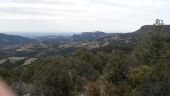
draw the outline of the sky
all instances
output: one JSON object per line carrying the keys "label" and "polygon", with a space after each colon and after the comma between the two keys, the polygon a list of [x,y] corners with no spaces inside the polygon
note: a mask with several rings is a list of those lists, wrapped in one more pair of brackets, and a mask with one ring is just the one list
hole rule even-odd
{"label": "sky", "polygon": [[136,30],[140,28],[140,26],[145,25],[153,24],[156,18],[163,19],[165,24],[170,24],[170,11],[169,13],[170,5],[170,0],[0,0],[0,32],[85,32],[98,31],[96,30],[107,32],[131,32]]}

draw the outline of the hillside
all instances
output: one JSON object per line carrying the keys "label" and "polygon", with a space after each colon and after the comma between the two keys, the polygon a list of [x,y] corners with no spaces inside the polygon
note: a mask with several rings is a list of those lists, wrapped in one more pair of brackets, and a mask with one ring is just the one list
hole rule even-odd
{"label": "hillside", "polygon": [[19,36],[13,35],[8,35],[0,33],[0,46],[3,47],[9,46],[20,45],[31,43],[35,42],[36,41],[28,38],[27,38]]}
{"label": "hillside", "polygon": [[[170,38],[168,37],[162,36],[158,33],[166,34],[165,33],[169,34],[170,25],[163,26],[164,28],[162,33],[159,25],[152,30],[153,26],[148,25],[140,27],[140,29],[134,32],[130,33],[114,33],[110,34],[102,32],[89,32],[75,35],[68,37],[62,37],[48,36],[48,38],[44,37],[40,38],[43,42],[35,43],[35,41],[24,37],[1,34],[1,41],[6,45],[11,45],[10,49],[0,50],[0,76],[10,84],[18,96],[42,96],[40,95],[47,96],[170,96],[170,86],[166,86],[170,83],[170,76],[169,78],[170,69],[169,65],[170,61]],[[151,34],[147,35],[141,35],[144,33],[148,32],[151,31]],[[10,43],[14,41],[14,44]],[[19,47],[13,47],[14,45]],[[60,42],[62,43],[55,43]]]}
{"label": "hillside", "polygon": [[113,35],[108,33],[97,31],[95,32],[84,32],[80,34],[75,34],[71,37],[71,41],[78,41],[82,42],[92,40],[98,39],[106,37]]}
{"label": "hillside", "polygon": [[37,37],[36,39],[41,41],[45,43],[46,43],[50,44],[48,43],[56,44],[60,45],[61,44],[73,42],[85,42],[99,39],[104,38],[110,37],[114,35],[113,33],[108,33],[97,31],[95,32],[83,32],[79,34],[74,34],[71,36],[49,36]]}
{"label": "hillside", "polygon": [[[148,32],[152,31],[153,27],[152,25],[145,25],[143,26],[139,29],[136,31],[131,34],[133,35],[140,35],[146,32]],[[166,35],[170,36],[170,25],[163,25],[163,32],[162,30],[163,34],[163,35],[168,36]]]}

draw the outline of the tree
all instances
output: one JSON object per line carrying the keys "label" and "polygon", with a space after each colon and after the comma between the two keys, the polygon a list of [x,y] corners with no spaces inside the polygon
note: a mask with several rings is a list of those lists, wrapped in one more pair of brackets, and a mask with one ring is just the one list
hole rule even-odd
{"label": "tree", "polygon": [[153,30],[150,32],[145,33],[144,36],[137,46],[132,54],[132,56],[134,64],[138,65],[143,64],[147,64],[156,62],[159,58],[164,52],[164,47],[163,36],[161,35],[163,30],[163,24],[164,26],[163,20],[157,19],[156,18],[155,24],[153,26]]}
{"label": "tree", "polygon": [[3,79],[9,83],[11,83],[13,79],[13,77],[11,73],[7,70],[3,68],[0,67],[0,79]]}
{"label": "tree", "polygon": [[48,58],[43,58],[39,60],[32,65],[34,65],[34,69],[33,80],[34,84],[37,88],[38,93],[39,95],[43,94],[45,96],[72,96],[73,94],[72,76],[71,72],[69,71],[68,66],[69,65],[67,61],[63,58],[57,57],[46,57]]}
{"label": "tree", "polygon": [[154,69],[151,67],[144,65],[137,67],[133,69],[129,70],[127,77],[130,82],[133,88],[134,87],[141,85],[139,84],[146,82],[146,79],[147,81],[149,77],[150,78],[153,73]]}
{"label": "tree", "polygon": [[76,58],[80,59],[81,61],[91,64],[93,68],[99,72],[100,73],[102,73],[103,69],[103,68],[106,64],[106,63],[108,60],[107,56],[108,57],[106,54],[100,53],[101,54],[97,53],[99,54],[95,54],[89,51],[85,50],[81,50],[79,51],[75,54]]}
{"label": "tree", "polygon": [[121,81],[126,79],[126,74],[128,62],[126,55],[125,55],[120,51],[116,51],[112,58],[111,57],[111,61],[110,64],[106,65],[105,69],[104,70],[104,75],[105,79],[106,79],[111,82],[112,82],[112,83]]}

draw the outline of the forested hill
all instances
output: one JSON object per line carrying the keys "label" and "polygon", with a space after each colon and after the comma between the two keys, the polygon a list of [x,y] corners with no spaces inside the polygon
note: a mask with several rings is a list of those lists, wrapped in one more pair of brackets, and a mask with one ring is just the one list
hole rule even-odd
{"label": "forested hill", "polygon": [[20,44],[18,45],[22,44],[25,44],[34,42],[36,41],[28,38],[27,38],[19,36],[13,35],[8,35],[0,33],[0,46],[14,45],[18,44],[16,45]]}
{"label": "forested hill", "polygon": [[[151,32],[153,28],[153,25],[145,25],[143,26],[139,29],[131,34],[135,35],[140,35],[147,32]],[[168,36],[166,35],[170,36],[170,25],[163,25],[163,26],[162,30],[163,28],[162,32],[164,32],[161,34]]]}
{"label": "forested hill", "polygon": [[[78,43],[69,43],[58,47],[53,44],[39,44],[24,46],[16,50],[17,55],[13,55],[9,57],[2,55],[0,62],[0,77],[6,81],[14,90],[18,96],[84,96],[170,96],[170,38],[161,35],[162,25],[162,20],[157,19],[153,31],[146,33],[146,35],[142,35],[141,34],[142,38],[132,38],[132,32],[127,35],[123,34],[117,34],[117,36],[93,41],[82,42]],[[86,46],[90,47],[89,44],[92,48],[101,47],[97,50],[87,49]],[[75,51],[69,55],[65,55],[66,51],[67,52],[71,50]],[[109,45],[105,47],[100,46],[99,44],[104,43],[109,44]],[[4,52],[16,53],[8,50]],[[136,40],[135,44],[132,42]],[[143,31],[143,28],[139,29]],[[15,48],[11,50],[15,50]]]}

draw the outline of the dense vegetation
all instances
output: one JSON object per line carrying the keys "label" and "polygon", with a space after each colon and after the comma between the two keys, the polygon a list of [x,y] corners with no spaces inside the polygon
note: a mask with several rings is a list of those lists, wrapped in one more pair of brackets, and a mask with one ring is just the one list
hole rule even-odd
{"label": "dense vegetation", "polygon": [[76,53],[69,56],[62,56],[54,55],[45,57],[41,57],[31,65],[24,66],[20,66],[9,71],[7,68],[0,68],[0,74],[3,78],[9,82],[9,83],[14,89],[18,95],[18,96],[22,96],[26,94],[30,94],[32,96],[170,96],[170,38],[165,36],[161,34],[163,30],[162,29],[163,24],[161,20],[156,20],[156,22],[153,26],[153,30],[143,35],[143,36],[134,47],[125,45],[127,48],[124,46],[114,49],[110,52],[106,51],[99,51],[102,49],[95,51],[91,51],[84,49],[79,49]]}

